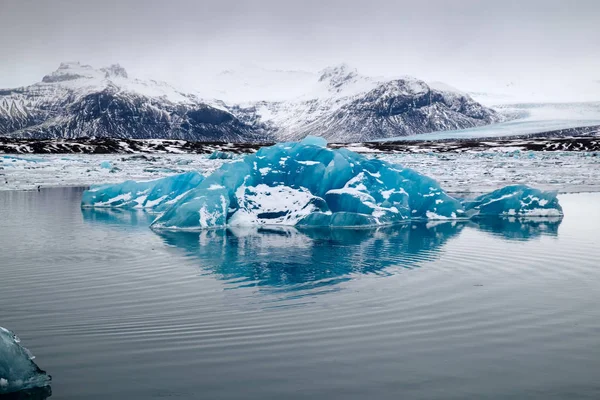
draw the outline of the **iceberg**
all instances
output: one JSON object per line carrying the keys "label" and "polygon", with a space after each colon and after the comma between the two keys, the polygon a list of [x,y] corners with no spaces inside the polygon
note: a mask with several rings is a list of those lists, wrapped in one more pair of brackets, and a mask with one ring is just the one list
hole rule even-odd
{"label": "iceberg", "polygon": [[134,181],[126,181],[120,184],[94,185],[88,190],[84,192],[82,199],[82,207],[109,208],[116,208],[131,209],[136,208],[149,209],[160,211],[177,201],[181,195],[194,188],[200,184],[205,177],[200,174],[193,171],[151,181],[140,182]]}
{"label": "iceberg", "polygon": [[545,192],[522,185],[511,185],[484,195],[478,197],[472,201],[467,201],[464,205],[467,212],[474,212],[474,215],[481,216],[508,216],[531,217],[557,217],[562,215],[562,209],[556,196],[556,192]]}
{"label": "iceberg", "polygon": [[0,395],[35,388],[47,387],[50,383],[51,377],[39,368],[33,361],[33,357],[27,349],[20,345],[20,339],[10,331],[4,328],[0,327]]}
{"label": "iceberg", "polygon": [[228,159],[232,159],[236,158],[234,153],[215,150],[208,158],[212,160],[217,159],[224,159],[224,160]]}
{"label": "iceberg", "polygon": [[155,229],[178,230],[198,230],[230,226],[281,225],[304,227],[358,227],[390,225],[409,220],[448,220],[469,219],[481,216],[561,216],[562,210],[554,192],[545,192],[523,185],[509,186],[468,201],[457,199],[446,193],[434,179],[407,168],[377,159],[369,158],[346,149],[329,149],[324,139],[310,136],[300,142],[282,143],[262,148],[255,153],[225,164],[204,179],[201,175],[180,174],[150,182],[129,181],[122,184],[95,186],[83,194],[82,207],[106,207],[139,208],[162,212],[150,225]]}

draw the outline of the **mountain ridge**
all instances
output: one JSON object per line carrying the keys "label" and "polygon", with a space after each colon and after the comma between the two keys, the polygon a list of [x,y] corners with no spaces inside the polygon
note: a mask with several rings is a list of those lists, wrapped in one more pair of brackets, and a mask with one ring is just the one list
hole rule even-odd
{"label": "mountain ridge", "polygon": [[180,91],[165,83],[151,80],[144,81],[130,78],[126,70],[118,64],[97,69],[78,62],[61,63],[56,71],[44,76],[40,82],[20,88],[0,90],[0,135],[12,137],[39,138],[74,138],[88,136],[142,139],[153,138],[205,141],[242,142],[297,140],[309,134],[315,134],[333,141],[361,141],[417,134],[440,130],[474,127],[500,121],[503,117],[495,111],[478,103],[462,92],[434,88],[415,78],[406,77],[389,80],[361,75],[358,71],[344,64],[326,68],[319,72],[317,80],[301,95],[289,100],[264,100],[228,104],[220,100],[203,98],[200,94]]}

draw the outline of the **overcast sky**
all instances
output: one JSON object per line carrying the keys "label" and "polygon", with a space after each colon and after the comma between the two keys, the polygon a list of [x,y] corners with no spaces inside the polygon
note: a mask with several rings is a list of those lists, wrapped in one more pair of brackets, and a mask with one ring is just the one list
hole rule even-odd
{"label": "overcast sky", "polygon": [[98,1],[76,0],[0,0],[0,87],[11,87],[33,83],[56,68],[61,61],[79,61],[99,67],[120,62],[134,77],[149,77],[185,86],[196,87],[213,72],[246,64],[253,64],[270,68],[316,70],[335,63],[346,62],[369,75],[410,75],[429,80],[440,80],[452,85],[473,90],[479,85],[484,89],[498,81],[523,80],[561,82],[574,79],[595,81],[600,79],[600,0],[412,0],[408,1],[306,0],[298,1],[274,0],[237,1],[227,0],[108,0]]}

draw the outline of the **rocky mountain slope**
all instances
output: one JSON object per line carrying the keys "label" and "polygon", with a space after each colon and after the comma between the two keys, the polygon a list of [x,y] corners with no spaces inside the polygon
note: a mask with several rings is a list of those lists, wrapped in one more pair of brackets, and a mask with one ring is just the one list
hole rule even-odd
{"label": "rocky mountain slope", "polygon": [[259,142],[299,139],[309,134],[315,134],[337,142],[360,141],[479,126],[496,122],[503,119],[498,113],[476,102],[467,95],[447,87],[438,87],[413,78],[401,78],[389,80],[366,77],[345,65],[324,69],[312,85],[307,85],[306,93],[288,100],[270,101],[248,101],[242,104],[227,104],[218,100],[205,100],[198,94],[181,92],[164,83],[130,79],[124,69],[117,65],[99,69],[77,63],[63,63],[58,69],[31,86],[0,91],[0,136],[38,138],[63,138],[96,137],[180,139],[202,141]]}
{"label": "rocky mountain slope", "polygon": [[195,95],[182,93],[163,83],[151,81],[147,82],[129,79],[125,70],[117,65],[98,70],[78,63],[63,63],[55,72],[44,77],[41,82],[27,87],[0,91],[0,135],[15,137],[48,138],[74,138],[87,136],[127,138],[167,138],[206,141],[251,141],[262,138],[255,135],[256,128],[245,124],[220,105],[204,101]]}
{"label": "rocky mountain slope", "polygon": [[306,94],[296,99],[277,102],[259,102],[239,111],[254,116],[249,122],[261,121],[277,136],[284,139],[295,140],[316,132],[331,141],[352,142],[412,135],[443,130],[460,129],[490,124],[502,120],[502,116],[493,110],[474,101],[467,95],[447,86],[438,85],[434,88],[423,81],[408,77],[389,80],[366,77],[345,65],[341,65],[321,71],[318,81]]}

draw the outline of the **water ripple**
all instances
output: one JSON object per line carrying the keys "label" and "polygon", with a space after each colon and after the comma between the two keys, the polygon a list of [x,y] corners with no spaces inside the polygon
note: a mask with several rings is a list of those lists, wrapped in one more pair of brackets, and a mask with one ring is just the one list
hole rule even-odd
{"label": "water ripple", "polygon": [[597,267],[600,217],[595,208],[600,195],[564,195],[565,220],[485,220],[435,224],[413,223],[377,230],[348,230],[240,229],[194,233],[153,233],[148,227],[152,214],[79,210],[77,196],[60,190],[14,194],[0,199],[0,271],[1,324],[15,330],[54,378],[53,391],[58,398],[145,398],[170,395],[185,398],[398,398],[448,398],[503,398],[508,392],[518,398],[595,397],[598,392],[596,371],[600,368],[600,271]]}

